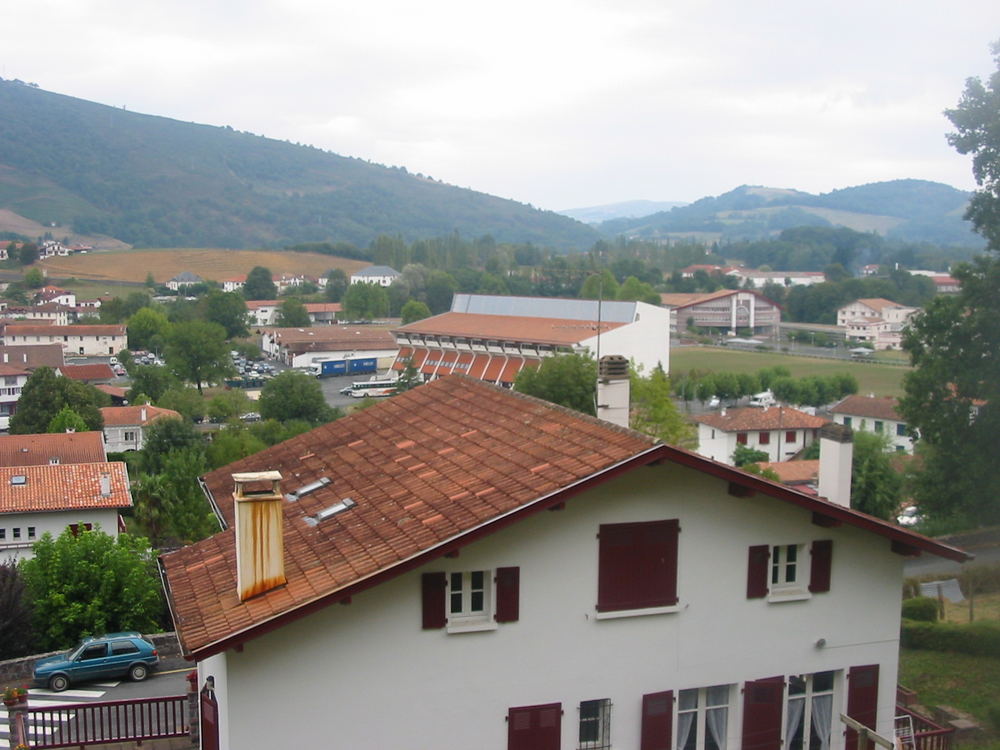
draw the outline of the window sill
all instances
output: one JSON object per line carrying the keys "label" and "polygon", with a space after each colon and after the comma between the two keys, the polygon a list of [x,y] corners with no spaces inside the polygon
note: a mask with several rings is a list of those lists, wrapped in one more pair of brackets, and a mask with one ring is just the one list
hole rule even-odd
{"label": "window sill", "polygon": [[682,605],[675,605],[625,610],[600,611],[595,613],[594,619],[599,620],[606,620],[654,615],[673,614],[681,611]]}
{"label": "window sill", "polygon": [[475,620],[449,622],[446,627],[447,633],[460,633],[477,632],[494,631],[498,629],[498,624],[494,621],[474,619]]}
{"label": "window sill", "polygon": [[812,596],[810,592],[802,589],[791,589],[782,591],[773,591],[768,595],[767,600],[770,603],[779,603],[810,600]]}

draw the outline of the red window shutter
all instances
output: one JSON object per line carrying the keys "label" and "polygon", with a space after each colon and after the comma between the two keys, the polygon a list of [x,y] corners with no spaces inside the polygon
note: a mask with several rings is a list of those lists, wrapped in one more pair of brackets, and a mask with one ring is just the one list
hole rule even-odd
{"label": "red window shutter", "polygon": [[640,750],[671,750],[672,721],[673,711],[673,690],[643,695],[642,708],[641,741]]}
{"label": "red window shutter", "polygon": [[516,622],[519,618],[519,567],[504,567],[496,570],[496,604],[495,621],[500,622]]}
{"label": "red window shutter", "polygon": [[561,703],[512,708],[508,709],[508,750],[560,750]]}
{"label": "red window shutter", "polygon": [[[848,675],[847,715],[870,728],[876,729],[877,715],[879,665],[867,665],[850,668]],[[847,729],[845,750],[858,750],[858,733],[851,729]]]}
{"label": "red window shutter", "polygon": [[673,605],[677,603],[677,542],[680,522],[676,519],[659,521],[601,525],[599,550],[598,611],[611,611]]}
{"label": "red window shutter", "polygon": [[785,442],[788,443],[795,443],[797,439],[796,431],[786,431]]}
{"label": "red window shutter", "polygon": [[737,443],[742,445],[746,445],[748,441],[747,433],[743,432],[737,434]]}
{"label": "red window shutter", "polygon": [[811,546],[811,566],[809,591],[814,593],[829,592],[831,582],[832,552],[832,540],[814,540]]}
{"label": "red window shutter", "polygon": [[770,432],[766,431],[761,431],[759,434],[758,444],[763,445],[768,445],[770,442]]}
{"label": "red window shutter", "polygon": [[770,545],[756,545],[749,547],[748,560],[747,589],[747,599],[766,597],[768,593]]}
{"label": "red window shutter", "polygon": [[447,621],[446,614],[446,574],[442,572],[435,572],[431,573],[424,573],[421,578],[422,596],[422,628],[427,629],[437,629],[445,627]]}
{"label": "red window shutter", "polygon": [[780,750],[781,742],[784,678],[779,676],[745,683],[744,690],[744,710],[742,734],[742,750]]}

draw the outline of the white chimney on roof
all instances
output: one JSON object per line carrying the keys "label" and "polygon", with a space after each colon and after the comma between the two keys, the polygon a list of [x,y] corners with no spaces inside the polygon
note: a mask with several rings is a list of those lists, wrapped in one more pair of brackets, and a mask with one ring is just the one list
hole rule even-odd
{"label": "white chimney on roof", "polygon": [[147,410],[146,406],[142,406],[140,410],[140,424],[144,424],[147,420]]}
{"label": "white chimney on roof", "polygon": [[111,477],[109,473],[105,472],[100,475],[100,490],[102,498],[108,498],[111,494]]}
{"label": "white chimney on roof", "polygon": [[[233,474],[236,546],[237,556],[237,584],[239,598],[243,601],[285,583],[283,539],[282,495],[280,490],[281,474],[277,471]],[[247,485],[259,485],[270,482],[270,489],[251,489]]]}
{"label": "white chimney on roof", "polygon": [[598,376],[596,393],[597,403],[596,413],[598,418],[625,428],[629,428],[630,391],[629,362],[623,355],[607,355],[600,358],[598,365]]}
{"label": "white chimney on roof", "polygon": [[853,454],[853,433],[850,427],[830,422],[820,429],[820,460],[817,493],[831,502],[847,507],[851,505],[852,466]]}

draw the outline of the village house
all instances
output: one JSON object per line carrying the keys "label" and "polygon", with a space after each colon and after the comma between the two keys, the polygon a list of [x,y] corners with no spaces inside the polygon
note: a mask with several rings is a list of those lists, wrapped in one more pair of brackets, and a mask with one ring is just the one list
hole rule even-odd
{"label": "village house", "polygon": [[0,314],[0,318],[12,321],[22,321],[30,323],[42,323],[65,326],[71,322],[71,316],[75,317],[74,308],[68,308],[55,303],[45,303],[31,306],[8,305]]}
{"label": "village house", "polygon": [[647,374],[658,366],[669,372],[669,326],[666,310],[646,303],[489,295],[454,294],[451,311],[396,328],[393,332],[399,347],[399,355],[393,367],[398,373],[411,364],[425,381],[455,372],[510,388],[521,369],[538,366],[542,359],[562,353],[585,353],[591,356],[612,351],[633,361]]}
{"label": "village house", "polygon": [[0,467],[14,467],[18,466],[90,463],[99,463],[107,461],[102,432],[98,431],[8,435],[0,435]]}
{"label": "village house", "polygon": [[377,369],[387,370],[395,359],[398,351],[395,338],[388,329],[369,326],[330,325],[305,328],[270,328],[261,330],[261,350],[268,356],[294,368],[304,368],[326,360],[343,360],[359,358],[375,359]]}
{"label": "village house", "polygon": [[728,271],[726,275],[733,276],[739,279],[742,287],[748,282],[755,288],[762,288],[769,283],[787,287],[796,286],[809,286],[825,282],[826,278],[825,273],[813,271],[764,271],[741,268],[736,268]]}
{"label": "village house", "polygon": [[176,292],[184,288],[198,284],[205,283],[203,278],[189,271],[184,271],[169,279],[166,283],[166,287],[171,290]]}
{"label": "village house", "polygon": [[69,291],[52,285],[45,285],[35,295],[34,299],[36,304],[54,303],[66,307],[75,307],[77,304],[77,298],[75,293]]}
{"label": "village house", "polygon": [[733,464],[733,455],[738,445],[767,453],[769,461],[784,461],[806,448],[817,438],[819,428],[830,421],[786,406],[776,406],[763,409],[752,407],[722,410],[718,413],[703,414],[692,418],[698,425],[698,454],[729,465]]}
{"label": "village house", "polygon": [[[857,737],[838,720],[842,712],[890,737],[894,723],[903,560],[922,552],[961,562],[969,555],[831,500],[811,496],[566,409],[454,375],[420,387],[207,474],[203,485],[226,530],[161,558],[168,601],[183,654],[197,662],[198,687],[208,689],[220,749],[281,746],[292,735],[301,747],[322,747],[334,731],[337,746],[360,748],[500,748],[519,750],[601,748],[770,750],[777,747],[857,750]],[[276,674],[296,692],[272,712]]]}
{"label": "village house", "polygon": [[843,329],[848,342],[869,343],[877,350],[900,349],[902,341],[902,333],[910,317],[917,312],[918,308],[904,306],[883,298],[865,298],[856,300],[838,309],[837,314],[837,325]]}
{"label": "village house", "polygon": [[848,396],[830,408],[830,415],[834,422],[850,427],[856,431],[871,432],[887,436],[890,445],[897,453],[913,453],[914,439],[908,432],[905,420],[897,411],[897,399],[890,397],[876,397],[872,395],[855,395]]}
{"label": "village house", "polygon": [[93,385],[104,384],[108,384],[115,379],[116,375],[111,366],[105,363],[89,363],[91,364],[73,365],[63,365],[59,368],[59,372],[64,376],[73,380]]}
{"label": "village house", "polygon": [[61,344],[42,344],[38,345],[6,345],[0,346],[0,364],[7,364],[21,367],[31,372],[40,367],[45,366],[54,369],[62,367],[64,363],[63,350]]}
{"label": "village house", "polygon": [[33,324],[5,323],[0,326],[0,345],[32,345],[61,344],[64,354],[88,356],[108,356],[113,355],[127,347],[126,327],[122,325],[74,325],[66,326]]}
{"label": "village house", "polygon": [[245,285],[247,278],[247,274],[240,274],[222,279],[220,283],[224,292],[233,292],[242,289]]}
{"label": "village house", "polygon": [[669,310],[670,330],[672,334],[682,333],[691,328],[715,329],[721,334],[735,336],[739,330],[744,329],[754,334],[771,335],[777,333],[781,320],[781,308],[758,292],[750,290],[735,290],[723,289],[709,293],[660,293],[661,304]]}
{"label": "village house", "polygon": [[58,241],[54,240],[45,240],[39,246],[39,258],[44,259],[54,257],[66,257],[72,254],[70,248]]}
{"label": "village house", "polygon": [[132,503],[126,466],[120,462],[94,462],[96,463],[50,464],[0,467],[0,559],[26,559],[32,556],[32,545],[47,532],[56,537],[69,527],[75,530],[81,525],[87,529],[97,528],[115,538],[125,526],[119,514],[121,509],[131,507]]}
{"label": "village house", "polygon": [[369,283],[376,284],[383,287],[387,287],[391,285],[393,281],[401,276],[399,272],[389,266],[379,265],[372,265],[358,271],[350,276],[350,284],[363,283]]}
{"label": "village house", "polygon": [[250,300],[246,301],[248,322],[251,327],[258,327],[271,326],[275,325],[277,313],[281,304],[281,300]]}
{"label": "village house", "polygon": [[181,415],[174,410],[148,405],[134,405],[132,406],[120,406],[104,407],[100,409],[104,424],[103,433],[107,452],[112,453],[141,450],[145,444],[146,431],[152,423],[161,419],[182,419]]}
{"label": "village house", "polygon": [[16,412],[17,404],[24,386],[31,373],[25,368],[14,365],[0,364],[0,415],[0,431],[9,429],[10,418]]}

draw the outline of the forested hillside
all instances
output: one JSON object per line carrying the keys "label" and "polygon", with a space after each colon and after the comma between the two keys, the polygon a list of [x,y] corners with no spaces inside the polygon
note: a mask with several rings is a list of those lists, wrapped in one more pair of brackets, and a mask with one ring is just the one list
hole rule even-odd
{"label": "forested hillside", "polygon": [[568,217],[407,173],[406,168],[390,168],[316,149],[221,127],[206,126],[135,113],[45,91],[17,82],[0,82],[0,207],[50,227],[56,237],[74,233],[107,235],[138,246],[203,246],[241,247],[312,242],[348,242],[361,247],[383,232],[410,240],[458,233],[468,237],[491,236],[498,241],[529,242],[561,249],[588,248],[598,236],[594,230]]}

